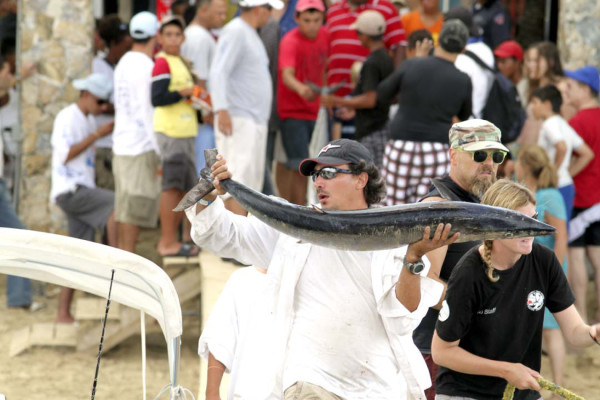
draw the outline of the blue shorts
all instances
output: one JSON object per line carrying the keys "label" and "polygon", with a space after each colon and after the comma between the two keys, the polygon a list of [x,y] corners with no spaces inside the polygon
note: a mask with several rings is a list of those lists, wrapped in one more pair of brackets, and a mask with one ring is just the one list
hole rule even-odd
{"label": "blue shorts", "polygon": [[300,162],[309,157],[308,151],[313,131],[315,127],[315,121],[289,118],[282,120],[280,125],[282,142],[287,156],[286,168],[290,170],[298,170]]}

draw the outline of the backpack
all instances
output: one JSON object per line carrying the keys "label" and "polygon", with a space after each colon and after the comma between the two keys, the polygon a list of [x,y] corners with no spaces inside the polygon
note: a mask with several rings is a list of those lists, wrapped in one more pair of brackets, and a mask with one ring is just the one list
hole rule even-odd
{"label": "backpack", "polygon": [[472,52],[467,50],[463,53],[474,61],[482,68],[493,73],[494,79],[485,105],[482,112],[482,118],[491,122],[497,126],[502,133],[502,143],[506,144],[514,141],[518,138],[526,118],[526,114],[521,102],[518,92],[514,84],[507,78],[487,65],[476,55]]}

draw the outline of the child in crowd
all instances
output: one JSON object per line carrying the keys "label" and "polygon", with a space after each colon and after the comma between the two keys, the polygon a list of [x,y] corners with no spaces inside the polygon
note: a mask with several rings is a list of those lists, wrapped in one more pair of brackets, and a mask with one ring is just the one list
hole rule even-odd
{"label": "child in crowd", "polygon": [[571,154],[575,152],[577,164],[583,167],[589,163],[593,157],[593,152],[561,116],[560,111],[562,103],[562,97],[560,92],[554,85],[546,85],[532,92],[531,97],[531,104],[533,116],[543,122],[538,138],[537,144],[546,150],[550,160],[555,164],[558,172],[558,189],[563,197],[567,212],[567,222],[570,220],[575,194],[572,176],[574,176],[571,166]]}
{"label": "child in crowd", "polygon": [[[102,74],[93,74],[84,79],[75,80],[72,85],[82,91],[77,102],[66,107],[57,114],[54,124],[51,138],[52,152],[52,174],[50,200],[61,208],[67,216],[69,236],[94,242],[96,230],[106,230],[109,245],[117,247],[117,227],[114,217],[114,192],[96,187],[94,166],[95,156],[95,141],[111,133],[114,125],[112,121],[97,127],[92,116],[101,113],[103,104],[107,101],[112,91],[112,85]],[[70,313],[70,307],[74,290],[69,288],[62,288],[59,298],[58,311],[56,322],[73,324],[74,320]]]}
{"label": "child in crowd", "polygon": [[351,28],[357,31],[358,38],[363,46],[369,49],[371,55],[365,60],[361,69],[359,78],[351,97],[347,98],[331,95],[322,97],[322,104],[327,107],[341,106],[356,110],[355,127],[355,138],[369,150],[373,156],[376,165],[381,169],[385,146],[389,138],[389,102],[383,102],[377,98],[377,86],[394,71],[394,64],[386,49],[383,41],[386,24],[384,16],[375,10],[366,10],[360,14]]}
{"label": "child in crowd", "polygon": [[296,12],[295,17],[298,26],[287,33],[281,40],[279,48],[279,74],[277,96],[277,109],[281,122],[281,137],[287,158],[285,174],[289,183],[288,190],[283,190],[282,196],[294,204],[306,205],[306,194],[307,182],[306,177],[298,173],[298,168],[301,161],[309,157],[308,150],[319,109],[319,96],[306,84],[311,83],[321,86],[324,78],[329,44],[329,33],[323,25],[325,9],[322,0],[299,0],[295,7]]}
{"label": "child in crowd", "polygon": [[193,93],[194,82],[190,71],[180,55],[180,50],[184,40],[184,22],[179,16],[163,18],[159,33],[159,42],[162,46],[162,51],[157,54],[152,76],[152,103],[155,108],[154,115],[154,127],[161,155],[162,167],[162,189],[159,212],[161,224],[161,236],[157,248],[160,255],[192,256],[199,252],[195,246],[177,241],[177,235],[183,214],[172,212],[185,193],[194,186],[197,180],[195,161],[195,137],[197,133],[197,113],[188,101]]}

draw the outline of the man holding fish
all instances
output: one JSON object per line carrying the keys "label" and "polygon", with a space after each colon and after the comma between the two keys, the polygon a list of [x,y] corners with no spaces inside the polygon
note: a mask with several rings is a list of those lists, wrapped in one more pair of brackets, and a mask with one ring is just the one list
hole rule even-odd
{"label": "man holding fish", "polygon": [[[299,399],[312,398],[335,399],[424,399],[424,390],[431,385],[427,367],[412,340],[412,332],[430,307],[438,303],[442,292],[442,285],[427,277],[430,262],[423,256],[431,250],[454,243],[460,234],[450,235],[451,225],[439,224],[433,235],[427,226],[420,241],[396,249],[377,251],[350,251],[327,248],[288,236],[268,226],[254,217],[241,217],[227,211],[218,195],[226,193],[219,182],[231,178],[225,159],[219,155],[211,170],[215,190],[186,211],[192,225],[192,237],[197,244],[223,257],[241,258],[267,270],[269,306],[265,313],[268,317],[258,328],[261,332],[259,343],[247,343],[243,357],[253,357],[257,365],[250,371],[240,371],[235,396],[253,399]],[[362,210],[379,203],[385,192],[384,184],[368,150],[358,142],[342,139],[331,142],[320,151],[316,158],[304,160],[300,165],[300,174],[312,177],[322,210]]]}

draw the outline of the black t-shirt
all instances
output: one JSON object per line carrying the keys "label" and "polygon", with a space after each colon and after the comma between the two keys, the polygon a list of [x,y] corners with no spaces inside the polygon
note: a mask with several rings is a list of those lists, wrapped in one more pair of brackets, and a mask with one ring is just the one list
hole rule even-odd
{"label": "black t-shirt", "polygon": [[[426,354],[431,354],[431,344],[439,311],[433,308],[430,308],[418,327],[413,332],[413,341],[421,353]],[[470,241],[468,242],[455,243],[448,246],[447,252],[440,270],[440,278],[447,283],[455,266],[462,257],[472,248],[479,245],[480,241]],[[449,195],[447,200],[479,203],[479,199],[475,196],[462,188],[456,183],[446,174],[441,178],[435,180],[437,185],[443,185]],[[436,187],[422,199],[430,197],[443,197]]]}
{"label": "black t-shirt", "polygon": [[461,120],[468,119],[472,111],[472,87],[470,77],[457,69],[452,62],[435,56],[430,57],[418,57],[407,60],[378,86],[378,99],[389,102],[398,94],[399,109],[390,126],[392,140],[406,140],[420,142],[434,142],[448,144],[448,133],[452,123],[452,117],[456,116]]}
{"label": "black t-shirt", "polygon": [[[563,311],[574,303],[574,298],[561,267],[553,252],[544,246],[534,243],[531,254],[523,256],[510,270],[496,271],[499,281],[491,282],[487,277],[486,268],[477,248],[473,248],[459,261],[450,278],[445,300],[436,325],[436,331],[439,337],[449,343],[460,339],[460,348],[482,357],[495,360],[520,363],[536,371],[540,371],[542,331],[545,305],[552,313]],[[440,366],[436,380],[436,393],[445,395],[469,397],[479,400],[496,400],[501,398],[507,382],[501,378],[460,373]],[[516,391],[514,400],[537,400],[541,395],[533,390]]]}
{"label": "black t-shirt", "polygon": [[[359,76],[355,89],[351,95],[360,95],[370,91],[376,91],[380,83],[394,71],[394,65],[392,59],[385,48],[380,48],[370,54],[363,64]],[[383,129],[389,121],[389,111],[391,100],[383,101],[378,97],[374,108],[370,109],[356,109],[355,126],[355,140],[358,140],[376,131]]]}

